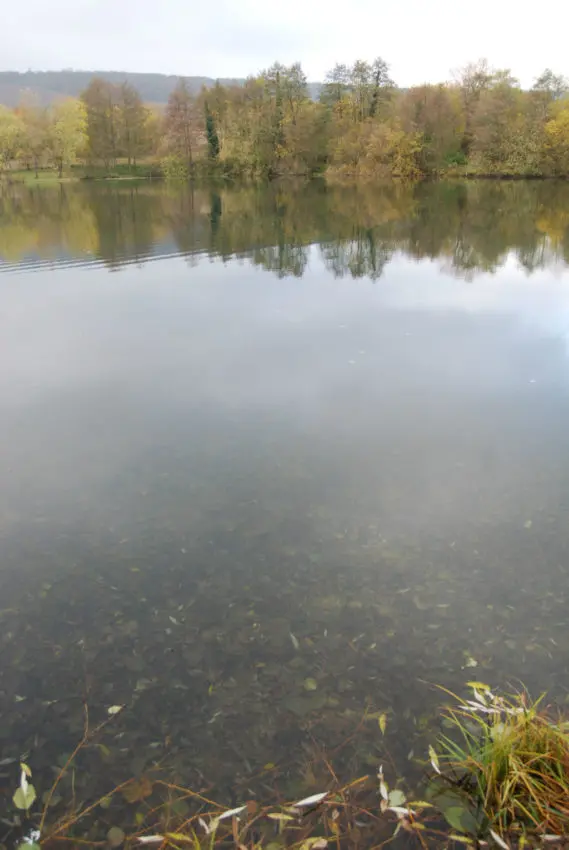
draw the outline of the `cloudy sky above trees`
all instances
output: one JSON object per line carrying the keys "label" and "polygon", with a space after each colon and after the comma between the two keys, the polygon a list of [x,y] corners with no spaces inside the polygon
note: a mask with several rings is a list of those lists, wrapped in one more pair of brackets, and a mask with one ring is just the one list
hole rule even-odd
{"label": "cloudy sky above trees", "polygon": [[153,71],[180,75],[243,76],[257,72],[277,60],[287,64],[300,60],[310,80],[319,81],[335,63],[383,56],[391,65],[391,75],[400,86],[447,80],[452,69],[485,56],[493,66],[510,68],[526,87],[546,66],[558,73],[569,74],[569,56],[566,47],[567,0],[544,0],[534,11],[517,0],[479,0],[462,5],[453,0],[355,0],[345,3],[334,0],[188,0],[29,0],[25,3],[10,2],[0,30],[0,53],[2,70],[54,70],[63,69]]}

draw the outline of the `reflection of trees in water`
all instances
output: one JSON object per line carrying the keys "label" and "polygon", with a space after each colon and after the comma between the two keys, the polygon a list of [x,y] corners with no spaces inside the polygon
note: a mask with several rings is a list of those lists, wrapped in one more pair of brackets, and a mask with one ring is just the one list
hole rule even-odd
{"label": "reflection of trees in water", "polygon": [[389,246],[378,241],[371,230],[367,230],[360,237],[347,241],[335,241],[323,244],[320,248],[325,267],[336,277],[350,276],[354,278],[367,277],[373,280],[379,280],[384,268],[391,258],[394,250]]}
{"label": "reflection of trees in water", "polygon": [[253,263],[261,266],[267,270],[275,272],[281,278],[287,276],[302,277],[308,264],[309,246],[285,244],[255,249],[252,253],[251,258]]}
{"label": "reflection of trees in water", "polygon": [[147,257],[181,253],[193,257],[202,253],[222,258],[243,257],[280,276],[302,276],[307,266],[310,244],[319,243],[325,267],[336,276],[367,277],[377,281],[396,250],[415,258],[437,259],[451,273],[471,280],[479,271],[494,272],[513,254],[527,272],[569,261],[569,185],[554,182],[494,181],[432,183],[406,186],[393,183],[381,186],[328,186],[316,181],[304,184],[282,183],[265,186],[172,187],[161,184],[62,185],[43,189],[11,185],[0,187],[0,254],[5,263],[55,261],[95,258],[116,269],[126,262],[143,262]]}

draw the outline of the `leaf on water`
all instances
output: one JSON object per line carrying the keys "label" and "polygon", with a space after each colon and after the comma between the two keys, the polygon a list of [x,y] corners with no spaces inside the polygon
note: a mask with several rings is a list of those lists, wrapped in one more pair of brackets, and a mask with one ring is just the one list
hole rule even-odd
{"label": "leaf on water", "polygon": [[37,795],[34,786],[27,783],[25,787],[20,786],[15,792],[12,799],[16,808],[27,811],[31,806],[35,800]]}
{"label": "leaf on water", "polygon": [[267,813],[267,817],[273,820],[280,822],[288,822],[296,819],[290,815],[283,813]]}
{"label": "leaf on water", "polygon": [[449,834],[448,839],[453,841],[457,841],[468,845],[472,845],[474,843],[473,840],[466,836],[454,833],[450,835]]}
{"label": "leaf on water", "polygon": [[300,644],[296,636],[291,632],[289,633],[292,644],[295,650],[298,651],[300,648]]}
{"label": "leaf on water", "polygon": [[411,814],[413,814],[413,812],[407,808],[399,806],[390,806],[386,809],[393,812],[400,818],[407,817]]}
{"label": "leaf on water", "polygon": [[150,780],[147,776],[142,776],[140,779],[135,781],[128,785],[123,789],[122,794],[125,800],[130,803],[138,802],[147,797],[151,796],[153,788],[152,782]]}
{"label": "leaf on water", "polygon": [[317,689],[318,685],[315,679],[309,677],[304,680],[304,686],[305,690],[310,691],[314,691]]}
{"label": "leaf on water", "polygon": [[387,802],[389,799],[389,794],[388,787],[383,778],[383,776],[380,776],[380,781],[379,786],[380,794],[382,799]]}
{"label": "leaf on water", "polygon": [[509,846],[494,830],[490,829],[489,832],[496,844],[504,850],[510,850]]}
{"label": "leaf on water", "polygon": [[410,801],[409,804],[410,807],[418,809],[420,808],[433,807],[433,804],[429,802],[421,800],[417,801]]}
{"label": "leaf on water", "polygon": [[470,681],[466,683],[467,687],[483,692],[490,692],[491,688],[487,684],[477,681]]}
{"label": "leaf on water", "polygon": [[431,764],[434,770],[437,774],[441,774],[438,757],[436,752],[431,745],[428,750]]}
{"label": "leaf on water", "polygon": [[122,705],[114,705],[110,707],[109,707],[107,711],[108,715],[112,716],[116,715],[121,712],[124,708],[126,706]]}
{"label": "leaf on water", "polygon": [[232,818],[233,817],[237,817],[245,811],[247,810],[247,805],[242,806],[228,810],[223,813],[216,818],[216,821],[220,821]]}
{"label": "leaf on water", "polygon": [[162,835],[156,834],[152,834],[154,835],[141,836],[136,839],[138,844],[145,844],[162,843],[166,837]]}
{"label": "leaf on water", "polygon": [[387,714],[383,711],[378,718],[378,724],[381,731],[383,735],[385,734],[387,723]]}
{"label": "leaf on water", "polygon": [[468,668],[474,668],[478,666],[478,661],[474,658],[472,656],[468,656],[466,660],[465,667]]}
{"label": "leaf on water", "polygon": [[299,850],[324,850],[328,845],[326,838],[312,837],[311,838],[305,839],[300,846]]}
{"label": "leaf on water", "polygon": [[389,807],[399,807],[406,803],[406,796],[403,791],[399,789],[395,789],[389,793],[388,797]]}
{"label": "leaf on water", "polygon": [[315,794],[296,802],[297,803],[292,804],[294,808],[308,807],[309,806],[315,805],[323,801],[327,797],[329,792],[323,792]]}
{"label": "leaf on water", "polygon": [[124,842],[125,836],[124,831],[120,828],[115,826],[110,828],[107,834],[107,839],[110,847],[115,848],[119,847]]}
{"label": "leaf on water", "polygon": [[461,806],[452,806],[444,809],[443,812],[445,818],[452,828],[461,831],[464,829],[462,821],[464,810]]}

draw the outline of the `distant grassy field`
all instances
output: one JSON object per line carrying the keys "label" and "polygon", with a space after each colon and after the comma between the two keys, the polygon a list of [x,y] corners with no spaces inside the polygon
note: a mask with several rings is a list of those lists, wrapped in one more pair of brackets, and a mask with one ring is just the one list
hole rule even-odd
{"label": "distant grassy field", "polygon": [[159,164],[155,161],[145,161],[139,164],[130,166],[125,162],[119,162],[108,170],[102,166],[80,165],[75,165],[65,170],[60,178],[57,170],[52,168],[43,168],[38,170],[13,167],[0,174],[0,181],[24,183],[28,185],[43,185],[82,180],[135,179],[160,179],[162,176]]}

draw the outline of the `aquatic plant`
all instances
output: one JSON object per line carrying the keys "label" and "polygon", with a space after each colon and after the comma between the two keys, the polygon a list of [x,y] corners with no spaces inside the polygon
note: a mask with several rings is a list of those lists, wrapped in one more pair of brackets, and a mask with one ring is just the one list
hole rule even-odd
{"label": "aquatic plant", "polygon": [[491,836],[500,847],[508,847],[511,840],[526,841],[532,836],[548,841],[562,840],[569,832],[569,722],[562,719],[558,712],[544,706],[544,697],[534,700],[523,690],[510,695],[498,695],[483,683],[471,682],[472,699],[457,699],[456,705],[444,709],[443,718],[449,733],[440,735],[437,753],[431,749],[431,760],[435,775],[433,800],[441,802],[446,817],[452,827],[480,838]]}

